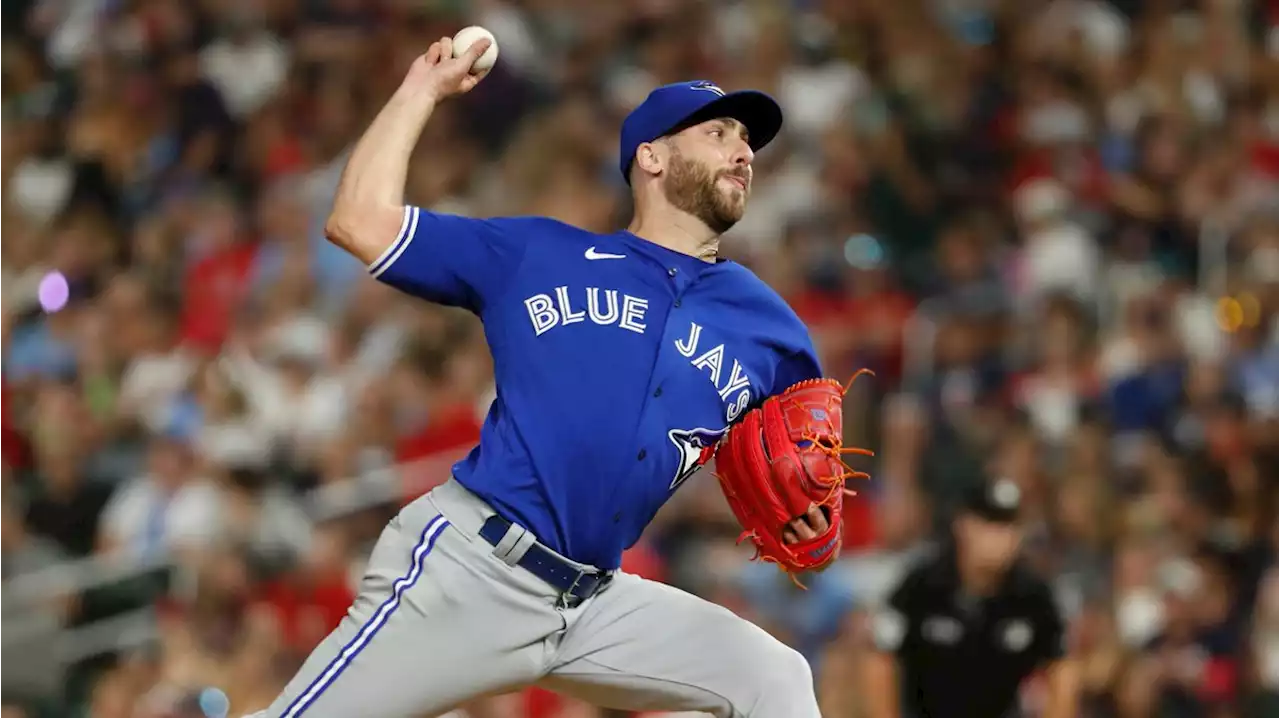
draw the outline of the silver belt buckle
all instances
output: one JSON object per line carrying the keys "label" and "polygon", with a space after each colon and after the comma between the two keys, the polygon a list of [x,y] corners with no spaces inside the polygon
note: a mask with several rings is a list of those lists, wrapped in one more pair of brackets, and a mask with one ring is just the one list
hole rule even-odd
{"label": "silver belt buckle", "polygon": [[570,599],[577,598],[572,594],[581,581],[584,576],[589,575],[589,571],[579,570],[572,584],[566,590],[561,593],[557,604],[560,608],[565,609],[570,608],[569,603]]}

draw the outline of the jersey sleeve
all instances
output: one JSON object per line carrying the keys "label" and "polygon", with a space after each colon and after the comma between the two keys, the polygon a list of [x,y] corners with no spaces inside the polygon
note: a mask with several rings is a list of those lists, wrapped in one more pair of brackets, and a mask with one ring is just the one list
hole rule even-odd
{"label": "jersey sleeve", "polygon": [[823,377],[822,368],[808,331],[801,325],[799,332],[798,346],[782,358],[775,377],[774,387],[770,395],[776,395],[784,391],[791,386],[801,381]]}
{"label": "jersey sleeve", "polygon": [[518,220],[508,218],[480,219],[437,213],[411,205],[406,206],[400,230],[395,240],[367,269],[375,278],[406,293],[440,304],[465,308],[478,313],[506,286],[523,256],[525,244],[521,236]]}

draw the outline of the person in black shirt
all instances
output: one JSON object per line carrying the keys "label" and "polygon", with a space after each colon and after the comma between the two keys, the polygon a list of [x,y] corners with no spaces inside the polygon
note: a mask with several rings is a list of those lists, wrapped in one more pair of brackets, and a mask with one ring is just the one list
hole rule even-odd
{"label": "person in black shirt", "polygon": [[1050,589],[1019,557],[1022,535],[1016,520],[1021,499],[1018,486],[1006,479],[980,485],[969,493],[946,542],[911,568],[887,600],[871,617],[873,645],[863,666],[870,718],[1001,718],[1015,714],[1019,685],[1031,673],[1044,668],[1048,687],[1044,718],[1073,718],[1077,713],[1078,668],[1065,652],[1063,622]]}

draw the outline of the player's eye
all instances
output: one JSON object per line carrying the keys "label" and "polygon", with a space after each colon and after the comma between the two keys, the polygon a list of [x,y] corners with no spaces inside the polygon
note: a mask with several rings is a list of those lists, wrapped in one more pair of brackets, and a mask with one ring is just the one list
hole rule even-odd
{"label": "player's eye", "polygon": [[714,128],[710,130],[710,134],[718,138],[723,137],[724,133],[723,129],[718,128]]}

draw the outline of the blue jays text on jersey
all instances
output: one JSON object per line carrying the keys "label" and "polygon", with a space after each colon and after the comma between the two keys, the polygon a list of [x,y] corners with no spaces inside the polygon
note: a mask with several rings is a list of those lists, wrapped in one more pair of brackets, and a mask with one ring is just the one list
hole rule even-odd
{"label": "blue jays text on jersey", "polygon": [[717,439],[742,412],[793,383],[821,375],[807,330],[782,299],[747,269],[730,261],[711,263],[658,246],[625,231],[601,236],[551,219],[530,217],[479,219],[440,214],[407,206],[399,237],[369,269],[376,277],[404,292],[438,303],[467,308],[481,318],[494,361],[497,391],[476,449],[454,467],[454,477],[508,519],[532,531],[545,545],[574,560],[604,569],[617,568],[621,557],[676,488],[706,462]]}

